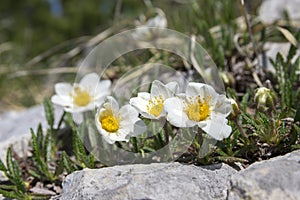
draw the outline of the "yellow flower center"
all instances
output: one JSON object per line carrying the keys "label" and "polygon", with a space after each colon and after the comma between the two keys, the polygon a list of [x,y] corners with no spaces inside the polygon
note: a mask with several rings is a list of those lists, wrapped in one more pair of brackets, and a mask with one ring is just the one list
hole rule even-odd
{"label": "yellow flower center", "polygon": [[103,129],[110,133],[115,132],[119,130],[119,118],[114,116],[112,110],[107,110],[102,112],[99,118],[99,120]]}
{"label": "yellow flower center", "polygon": [[88,105],[91,101],[91,97],[89,93],[89,92],[83,90],[78,87],[75,87],[75,95],[71,95],[73,96],[73,100],[76,105],[82,107]]}
{"label": "yellow flower center", "polygon": [[198,122],[204,120],[209,116],[210,112],[210,108],[208,104],[210,97],[205,99],[202,101],[199,96],[192,98],[191,96],[190,101],[188,104],[186,101],[186,106],[185,110],[184,110],[187,115],[189,119]]}
{"label": "yellow flower center", "polygon": [[148,102],[147,109],[148,113],[149,113],[154,116],[157,117],[161,114],[164,108],[164,100],[162,96],[161,95],[159,96],[155,96],[152,100],[151,98]]}

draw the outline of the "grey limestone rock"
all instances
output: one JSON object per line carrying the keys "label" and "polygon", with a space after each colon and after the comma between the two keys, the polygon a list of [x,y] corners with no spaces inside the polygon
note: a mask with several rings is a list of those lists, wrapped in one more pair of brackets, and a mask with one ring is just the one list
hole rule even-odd
{"label": "grey limestone rock", "polygon": [[289,18],[298,22],[299,24],[300,20],[300,14],[299,10],[300,4],[300,0],[264,0],[259,10],[259,16],[263,23],[267,24],[271,24],[277,21],[277,20],[284,19],[285,17],[285,12],[287,12],[289,16]]}
{"label": "grey limestone rock", "polygon": [[142,164],[117,166],[99,169],[86,169],[79,171],[73,173],[67,177],[63,184],[63,192],[60,200],[72,200],[79,199],[124,200],[131,199],[140,200],[167,200],[171,199],[175,200],[204,199],[226,199],[230,176],[237,171],[225,164],[212,165],[205,167],[200,167],[192,165],[185,165],[178,163],[156,163],[148,165]]}
{"label": "grey limestone rock", "polygon": [[[27,152],[28,143],[31,136],[30,132],[30,128],[36,129],[40,122],[45,129],[47,124],[44,112],[44,109],[42,105],[38,105],[23,111],[8,111],[0,114],[0,159],[5,163],[7,149],[11,146],[17,152],[19,156],[23,157]],[[56,120],[59,120],[59,117],[62,113],[62,109],[57,107],[55,111]],[[0,172],[0,180],[6,180],[6,178],[2,172]],[[4,198],[0,195],[0,200]]]}
{"label": "grey limestone rock", "polygon": [[295,200],[300,199],[300,150],[282,156],[276,157],[266,161],[257,162],[253,164],[249,167],[232,176],[231,181],[231,188],[229,192],[228,200],[251,199],[256,199],[271,200],[276,199]]}

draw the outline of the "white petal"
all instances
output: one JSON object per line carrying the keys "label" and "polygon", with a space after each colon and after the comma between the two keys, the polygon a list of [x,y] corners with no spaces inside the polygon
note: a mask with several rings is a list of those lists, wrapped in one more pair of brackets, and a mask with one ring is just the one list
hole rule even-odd
{"label": "white petal", "polygon": [[174,94],[171,90],[164,85],[164,84],[157,80],[156,80],[152,82],[151,91],[151,96],[152,98],[156,96],[160,96],[160,95],[165,99],[172,97]]}
{"label": "white petal", "polygon": [[94,107],[100,107],[105,101],[106,97],[99,97],[98,99],[94,100]]}
{"label": "white petal", "polygon": [[111,96],[107,96],[109,97],[106,97],[106,101],[103,105],[104,108],[107,109],[112,109],[113,113],[115,113],[115,114],[119,112],[119,105],[117,101]]}
{"label": "white petal", "polygon": [[71,91],[72,93],[73,87],[68,83],[59,83],[55,84],[55,91],[57,95],[62,96],[70,96]]}
{"label": "white petal", "polygon": [[200,95],[201,96],[205,95],[203,94],[203,90],[200,90],[200,88],[201,88],[206,84],[200,83],[190,82],[187,87],[186,92],[187,97],[191,97]]}
{"label": "white petal", "polygon": [[208,97],[210,97],[210,105],[214,105],[216,102],[217,98],[219,95],[214,89],[212,86],[206,84],[200,83],[191,82],[190,84],[189,82],[186,92],[187,97],[200,96],[203,100],[207,98]]}
{"label": "white petal", "polygon": [[137,117],[138,119],[138,111],[130,105],[124,105],[126,106],[122,106],[119,112],[121,117],[122,118],[131,120],[135,121],[136,119]]}
{"label": "white petal", "polygon": [[164,111],[162,111],[161,115],[160,115],[156,117],[148,113],[147,106],[149,103],[150,98],[150,94],[149,93],[141,92],[142,93],[138,93],[138,97],[131,98],[130,100],[130,104],[137,109],[142,116],[149,119],[158,119],[163,116],[165,116],[166,112]]}
{"label": "white petal", "polygon": [[106,96],[110,95],[111,91],[110,92],[111,81],[109,80],[102,80],[104,81],[100,81],[96,86],[96,87],[95,91],[91,91],[93,96],[94,96],[95,99],[101,98]]}
{"label": "white petal", "polygon": [[164,104],[164,107],[167,113],[167,120],[173,125],[177,127],[189,127],[193,126],[193,124],[188,118],[184,111],[184,107],[183,100],[176,97],[174,97],[166,100]]}
{"label": "white petal", "polygon": [[117,141],[115,141],[109,138],[111,137],[107,136],[104,136],[102,135],[105,141],[110,144],[113,144]]}
{"label": "white petal", "polygon": [[163,28],[167,27],[167,21],[165,17],[166,16],[160,15],[159,15],[155,16],[155,17],[148,20],[147,22],[147,26],[150,27],[154,27]]}
{"label": "white petal", "polygon": [[70,106],[72,107],[66,107],[63,109],[67,112],[72,113],[80,113],[91,110],[91,108],[87,107],[74,107]]}
{"label": "white petal", "polygon": [[150,114],[147,112],[140,112],[140,113],[144,118],[151,119],[158,119],[165,115],[165,112],[164,111],[161,113],[162,114],[156,117],[155,116]]}
{"label": "white petal", "polygon": [[122,129],[128,130],[129,134],[135,136],[141,134],[146,130],[146,126],[143,121],[138,118],[138,112],[133,107],[129,105],[124,105],[120,110],[120,116],[122,120],[120,124]]}
{"label": "white petal", "polygon": [[87,89],[92,92],[96,90],[95,89],[98,83],[100,78],[99,78],[98,74],[94,73],[90,73],[86,75],[81,79],[81,80],[79,84],[82,87]]}
{"label": "white petal", "polygon": [[232,105],[229,99],[227,99],[225,95],[219,95],[219,97],[217,99],[216,104],[214,108],[214,111],[217,112],[224,114],[226,116],[227,116],[231,113],[232,109]]}
{"label": "white petal", "polygon": [[72,113],[72,117],[75,123],[78,124],[82,124],[80,123],[84,122],[84,117],[82,113]]}
{"label": "white petal", "polygon": [[179,91],[179,86],[177,82],[173,81],[174,82],[171,82],[167,84],[166,85],[167,88],[172,91],[173,94],[177,94]]}
{"label": "white petal", "polygon": [[228,137],[230,134],[232,130],[230,126],[228,125],[227,124],[228,120],[227,120],[225,115],[218,113],[212,113],[210,119],[207,120],[199,123],[198,125],[209,135],[217,140],[221,140]]}
{"label": "white petal", "polygon": [[148,99],[149,101],[151,97],[150,93],[144,92],[140,92],[139,94],[138,92],[138,97],[139,97],[148,101]]}
{"label": "white petal", "polygon": [[109,133],[108,137],[109,137],[110,140],[115,141],[127,141],[126,137],[129,133],[128,130],[124,129],[120,129],[115,133]]}
{"label": "white petal", "polygon": [[137,136],[143,134],[147,129],[147,127],[145,123],[143,123],[145,122],[141,120],[137,120],[134,124],[134,126],[133,131],[128,135],[133,136]]}
{"label": "white petal", "polygon": [[[139,112],[147,112],[147,110],[148,100],[145,99],[140,97],[140,95],[138,95],[138,97],[131,98],[130,100],[130,104],[136,108],[136,110],[137,108]],[[150,93],[149,96],[150,98]]]}
{"label": "white petal", "polygon": [[52,103],[62,106],[68,106],[72,105],[72,101],[70,97],[68,98],[63,98],[63,96],[54,95],[51,99]]}

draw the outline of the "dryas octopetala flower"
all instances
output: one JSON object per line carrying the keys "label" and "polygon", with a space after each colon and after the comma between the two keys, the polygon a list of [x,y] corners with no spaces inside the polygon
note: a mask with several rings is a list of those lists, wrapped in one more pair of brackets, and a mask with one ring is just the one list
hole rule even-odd
{"label": "dryas octopetala flower", "polygon": [[110,91],[111,81],[107,80],[100,81],[99,76],[95,73],[91,73],[84,76],[78,84],[75,83],[73,86],[68,83],[57,83],[55,86],[55,91],[56,93],[51,99],[53,103],[64,107],[65,111],[72,113],[76,113],[83,112],[89,110],[93,110],[95,106],[97,107],[102,104],[106,96],[110,95]]}
{"label": "dryas octopetala flower", "polygon": [[[163,11],[159,9],[157,9],[157,13],[159,13],[154,17],[149,19],[146,23],[142,23],[142,25],[138,25],[138,26],[133,35],[134,38],[140,40],[150,40],[156,37],[160,32],[158,29],[166,28],[167,26],[167,20]],[[157,29],[152,29],[154,28],[159,28]]]}
{"label": "dryas octopetala flower", "polygon": [[115,143],[117,141],[124,141],[128,142],[130,136],[136,136],[141,134],[146,131],[146,126],[142,120],[138,116],[137,110],[130,105],[125,105],[120,108],[118,103],[113,97],[109,96],[106,99],[106,100],[98,110],[97,115],[96,113],[95,119],[96,125],[99,132],[108,143],[111,144]]}
{"label": "dryas octopetala flower", "polygon": [[164,109],[164,104],[165,100],[174,96],[178,91],[178,84],[175,82],[171,82],[165,85],[161,82],[157,80],[156,80],[152,82],[150,93],[144,92],[142,92],[138,93],[138,96],[130,99],[130,104],[136,108],[140,113],[143,117],[150,119],[158,119],[166,116],[166,113]]}
{"label": "dryas octopetala flower", "polygon": [[223,95],[217,94],[215,90],[211,86],[201,83],[189,83],[185,94],[180,94],[176,97],[170,98],[165,101],[165,109],[167,112],[167,120],[173,125],[179,127],[192,127],[196,125],[206,132],[209,135],[217,140],[221,140],[228,137],[232,131],[230,126],[226,124],[229,121],[225,118],[231,113],[232,107],[230,101]]}

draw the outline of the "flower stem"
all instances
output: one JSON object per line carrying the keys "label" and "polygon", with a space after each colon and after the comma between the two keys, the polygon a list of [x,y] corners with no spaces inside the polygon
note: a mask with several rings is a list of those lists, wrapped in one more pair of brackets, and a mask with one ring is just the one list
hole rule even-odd
{"label": "flower stem", "polygon": [[132,142],[134,153],[138,153],[138,149],[139,151],[137,143],[137,138],[136,137],[132,137]]}
{"label": "flower stem", "polygon": [[61,117],[57,127],[56,129],[59,130],[61,126],[64,119],[64,117],[66,114],[66,112],[64,111]]}
{"label": "flower stem", "polygon": [[169,133],[168,126],[167,122],[166,122],[163,127],[165,135],[166,143],[167,145],[169,142]]}
{"label": "flower stem", "polygon": [[248,139],[248,136],[244,130],[241,123],[240,122],[238,118],[235,118],[234,121],[241,135],[242,135],[246,138]]}
{"label": "flower stem", "polygon": [[271,132],[273,136],[275,136],[277,131],[276,130],[275,122],[273,110],[272,108],[269,112],[269,115],[271,119],[271,123],[270,124],[271,128]]}
{"label": "flower stem", "polygon": [[203,142],[202,129],[198,127],[197,136],[197,140],[199,145],[199,149],[200,148]]}

